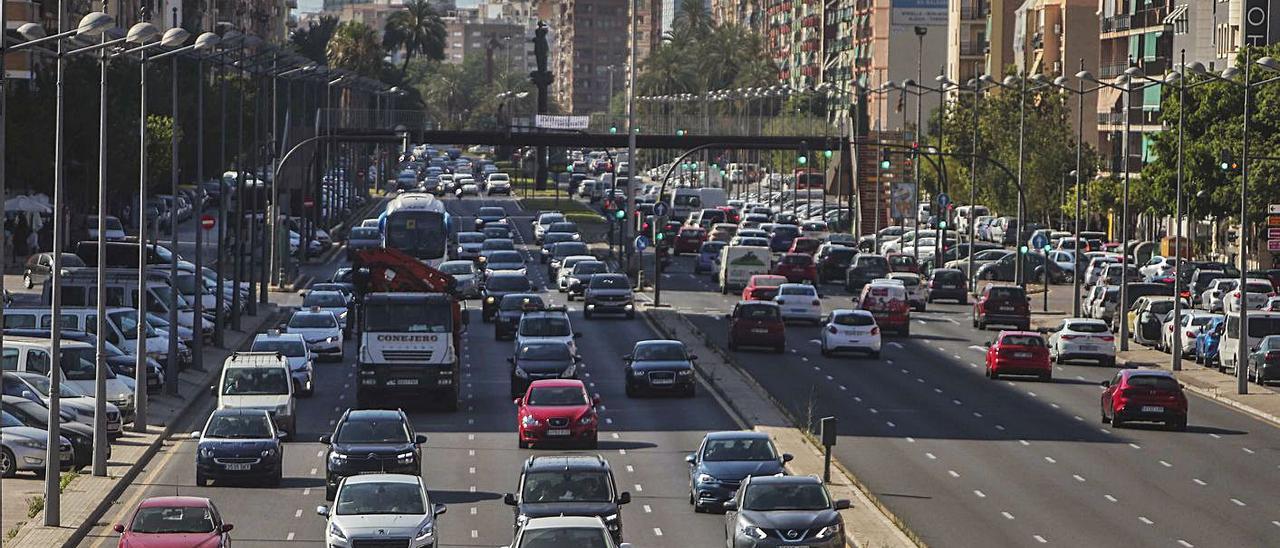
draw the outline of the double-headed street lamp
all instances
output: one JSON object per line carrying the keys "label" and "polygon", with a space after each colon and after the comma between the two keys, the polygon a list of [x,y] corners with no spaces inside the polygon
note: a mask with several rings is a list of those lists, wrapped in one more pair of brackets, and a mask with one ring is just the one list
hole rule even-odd
{"label": "double-headed street lamp", "polygon": [[[1244,56],[1243,71],[1232,66],[1225,69],[1220,75],[1209,72],[1200,64],[1187,65],[1185,69],[1198,75],[1215,80],[1242,86],[1244,91],[1242,134],[1240,209],[1240,226],[1237,240],[1238,244],[1239,274],[1238,289],[1240,296],[1238,303],[1238,332],[1244,342],[1248,341],[1248,319],[1246,301],[1247,286],[1248,216],[1249,197],[1248,190],[1249,156],[1249,124],[1252,112],[1252,93],[1254,89],[1280,80],[1280,75],[1254,82],[1252,67],[1254,63],[1270,72],[1280,72],[1280,60],[1267,56],[1253,61],[1251,57],[1252,49],[1245,47],[1242,52]],[[1248,379],[1247,374],[1250,345],[1242,343],[1238,346],[1236,359],[1237,393],[1248,394]],[[1242,80],[1236,80],[1236,76],[1242,76]]]}
{"label": "double-headed street lamp", "polygon": [[973,94],[972,111],[972,132],[971,139],[970,180],[969,213],[966,219],[968,238],[967,266],[969,282],[969,291],[973,292],[976,288],[976,279],[974,275],[974,268],[976,217],[973,210],[977,200],[976,196],[979,128],[979,102],[983,92],[984,82],[981,78],[972,78],[965,85],[961,85],[943,76],[939,76],[938,81],[944,87],[951,86],[955,91]]}
{"label": "double-headed street lamp", "polygon": [[[922,121],[921,114],[924,97],[928,93],[937,93],[939,97],[939,106],[943,106],[944,93],[959,88],[944,75],[939,75],[934,79],[939,83],[938,87],[931,87],[911,79],[907,79],[902,82],[903,92],[915,95],[917,104],[916,115],[916,133],[917,149],[923,145],[921,138],[922,134]],[[916,218],[913,251],[914,260],[919,264],[919,237],[921,193],[918,160],[915,165],[916,183]],[[945,220],[941,232],[935,240],[935,262],[942,259],[941,249],[946,232]],[[943,126],[945,121],[940,114],[938,136],[938,149],[942,150],[944,137]],[[940,219],[946,219],[940,206],[935,214]],[[944,160],[939,156],[939,162],[945,164]],[[909,90],[915,87],[915,91]]]}

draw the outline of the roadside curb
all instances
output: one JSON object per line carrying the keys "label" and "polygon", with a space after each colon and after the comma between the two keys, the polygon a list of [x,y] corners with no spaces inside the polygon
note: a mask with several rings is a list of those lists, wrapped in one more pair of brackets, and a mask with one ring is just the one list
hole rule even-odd
{"label": "roadside curb", "polygon": [[[170,439],[178,425],[188,417],[197,403],[208,397],[206,391],[197,390],[195,397],[186,401],[182,409],[167,420],[163,427],[137,460],[116,478],[114,485],[89,513],[82,522],[75,527],[70,536],[62,545],[65,548],[73,548],[79,545],[97,525],[99,521],[133,483],[136,478],[143,472],[166,441]],[[243,347],[257,330],[279,316],[282,308],[272,303],[269,313],[260,314],[261,321],[251,328],[242,332],[246,335],[237,347]],[[40,522],[43,511],[28,520],[19,533],[15,535],[11,541],[12,545],[21,546],[21,539],[44,527]],[[210,367],[200,381],[200,386],[207,385],[221,373],[220,363],[217,367]],[[65,525],[58,529],[65,529],[70,527]],[[228,353],[237,349],[227,349]]]}
{"label": "roadside curb", "polygon": [[[926,543],[874,495],[871,490],[837,459],[833,458],[833,485],[849,487],[861,505],[873,514],[875,519],[889,534],[896,545],[926,547]],[[691,335],[701,338],[701,342],[731,368],[754,395],[767,403],[789,424],[788,429],[797,432],[814,454],[821,455],[821,445],[788,410],[761,386],[722,349],[708,340],[707,336],[679,313],[673,310],[656,309],[662,312],[670,311]],[[757,426],[752,419],[759,414],[741,406],[718,383],[714,372],[695,361],[694,366],[699,378],[729,410],[736,420],[746,427],[767,431],[768,426]],[[648,306],[641,309],[641,316],[653,331],[669,339],[680,340],[663,322],[653,316],[655,309]],[[846,522],[845,539],[851,546],[868,546],[870,543],[860,543],[856,534],[865,533],[865,529],[856,530]],[[845,482],[836,481],[842,475]]]}

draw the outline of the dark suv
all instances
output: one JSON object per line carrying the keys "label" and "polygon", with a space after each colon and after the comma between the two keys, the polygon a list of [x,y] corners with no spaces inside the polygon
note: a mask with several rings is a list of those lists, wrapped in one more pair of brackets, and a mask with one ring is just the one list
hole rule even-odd
{"label": "dark suv", "polygon": [[428,441],[425,435],[415,434],[407,416],[400,410],[356,410],[348,409],[337,422],[334,434],[320,436],[319,442],[328,446],[325,457],[325,476],[326,500],[332,500],[339,484],[344,477],[370,472],[421,475],[421,445]]}
{"label": "dark suv", "polygon": [[978,299],[974,304],[972,320],[973,326],[979,329],[984,329],[991,324],[1011,325],[1020,330],[1025,331],[1030,329],[1030,315],[1029,298],[1021,286],[1003,284],[988,284],[983,289]]}
{"label": "dark suv", "polygon": [[524,312],[544,309],[546,305],[541,297],[532,293],[513,293],[502,296],[499,302],[497,311],[493,318],[494,326],[494,335],[496,340],[510,340],[514,339],[520,320]]}
{"label": "dark suv", "polygon": [[890,266],[886,257],[882,255],[866,253],[860,253],[853,258],[845,275],[845,289],[852,293],[859,293],[863,286],[872,280],[886,277],[890,271]]}
{"label": "dark suv", "polygon": [[968,280],[962,271],[958,269],[937,268],[930,273],[928,300],[930,302],[943,299],[954,299],[960,304],[968,304]]}
{"label": "dark suv", "polygon": [[487,322],[493,320],[498,313],[500,303],[505,295],[516,293],[528,293],[534,290],[528,276],[514,272],[498,272],[489,277],[481,294],[482,302],[482,321]]}
{"label": "dark suv", "polygon": [[630,492],[618,493],[611,468],[605,459],[597,455],[531,456],[522,466],[518,493],[506,493],[504,503],[515,508],[514,526],[516,531],[531,518],[554,516],[584,516],[601,518],[616,542],[622,542],[622,521],[621,506],[631,502]]}
{"label": "dark suv", "polygon": [[818,284],[841,280],[858,252],[854,248],[833,244],[825,244],[819,248],[815,258],[817,265],[817,280]]}

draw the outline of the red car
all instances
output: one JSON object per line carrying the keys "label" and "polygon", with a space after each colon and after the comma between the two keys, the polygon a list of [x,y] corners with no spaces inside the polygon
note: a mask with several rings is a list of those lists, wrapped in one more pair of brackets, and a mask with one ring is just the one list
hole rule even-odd
{"label": "red car", "polygon": [[697,253],[700,248],[701,244],[707,240],[707,234],[706,230],[700,227],[682,227],[676,236],[673,248],[674,254],[678,255],[682,253]]}
{"label": "red car", "polygon": [[1105,389],[1101,396],[1102,423],[1111,423],[1116,429],[1131,421],[1146,421],[1161,422],[1178,430],[1185,430],[1187,426],[1188,402],[1181,385],[1169,371],[1142,369],[1122,369],[1117,372],[1112,380],[1100,383]]}
{"label": "red car", "polygon": [[730,350],[736,350],[741,346],[755,346],[770,347],[779,354],[785,351],[785,326],[779,306],[775,302],[761,301],[742,301],[736,304],[729,318],[730,323],[729,327],[728,346]]}
{"label": "red car", "polygon": [[822,242],[816,238],[806,237],[799,237],[794,239],[787,253],[800,253],[812,256],[816,253]]}
{"label": "red car", "polygon": [[582,381],[571,379],[547,379],[533,381],[529,386],[524,397],[513,400],[518,408],[517,418],[519,447],[523,449],[533,444],[548,442],[560,442],[580,445],[593,450],[598,447],[598,415],[595,407],[599,404],[599,399],[589,396]]}
{"label": "red car", "polygon": [[188,548],[192,547],[211,548],[230,546],[231,542],[230,532],[233,528],[232,524],[223,522],[219,512],[211,500],[203,497],[179,496],[163,496],[144,499],[131,516],[128,524],[116,524],[113,529],[120,534],[118,548]]}
{"label": "red car", "polygon": [[741,221],[741,216],[737,208],[730,206],[720,206],[716,208],[725,212],[726,221],[725,222],[737,224]]}
{"label": "red car", "polygon": [[901,253],[890,253],[885,256],[889,264],[890,272],[906,272],[919,274],[919,266],[914,256]]}
{"label": "red car", "polygon": [[759,274],[751,277],[742,292],[741,299],[744,301],[771,301],[777,294],[779,286],[784,283],[788,283],[788,279],[784,276],[771,274],[769,275]]}
{"label": "red car", "polygon": [[773,267],[772,274],[785,277],[789,283],[813,283],[817,278],[817,271],[816,264],[812,255],[801,253],[785,253]]}
{"label": "red car", "polygon": [[1052,377],[1052,367],[1046,342],[1040,333],[1028,331],[1003,331],[998,334],[994,343],[988,343],[986,355],[986,377],[997,380],[1001,375],[1026,375],[1035,376],[1042,381],[1050,381]]}

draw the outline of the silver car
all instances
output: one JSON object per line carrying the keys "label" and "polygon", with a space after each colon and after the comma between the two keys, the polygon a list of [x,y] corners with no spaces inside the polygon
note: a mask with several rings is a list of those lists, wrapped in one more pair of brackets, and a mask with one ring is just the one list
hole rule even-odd
{"label": "silver car", "polygon": [[[25,426],[15,417],[7,413],[0,413],[0,445],[3,449],[0,453],[0,476],[11,477],[15,471],[30,471],[38,473],[44,473],[47,442],[49,438],[47,431]],[[60,466],[61,470],[69,470],[73,463],[73,451],[70,442],[64,437],[60,437],[59,454]]]}
{"label": "silver car", "polygon": [[444,504],[431,504],[426,489],[419,476],[403,474],[365,474],[344,478],[338,487],[332,510],[327,506],[317,506],[316,513],[327,518],[325,537],[327,546],[349,548],[366,542],[415,548],[434,548],[438,546],[440,535],[436,518],[447,511]]}
{"label": "silver car", "polygon": [[439,270],[452,276],[456,282],[455,290],[464,298],[479,298],[481,286],[480,281],[482,272],[471,260],[454,260],[445,262],[440,265]]}

